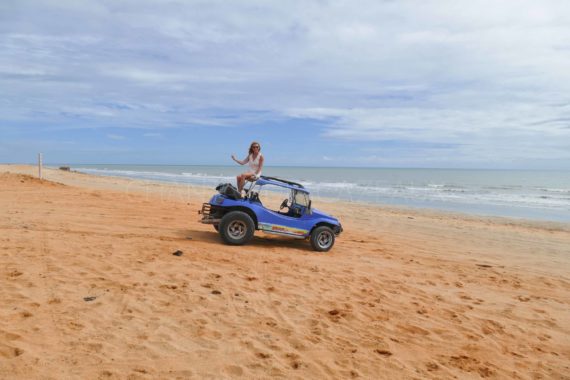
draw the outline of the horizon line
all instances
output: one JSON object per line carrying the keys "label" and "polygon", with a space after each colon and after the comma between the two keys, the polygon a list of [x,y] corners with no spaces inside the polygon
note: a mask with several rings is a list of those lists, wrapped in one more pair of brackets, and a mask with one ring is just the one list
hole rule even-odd
{"label": "horizon line", "polygon": [[[486,168],[482,167],[478,168],[468,167],[407,167],[371,166],[317,166],[295,165],[266,165],[267,168],[308,168],[331,169],[336,169],[340,168],[345,169],[387,169],[410,170],[477,170],[500,171],[570,171],[570,168],[564,169],[560,168],[556,169],[540,168]],[[200,166],[204,167],[208,166],[229,167],[233,167],[236,165],[216,164],[159,164],[137,163],[48,163],[44,162],[42,166],[70,166],[91,165],[104,166],[102,165],[123,166]],[[37,162],[31,163],[0,162],[3,165],[24,165],[37,166]]]}

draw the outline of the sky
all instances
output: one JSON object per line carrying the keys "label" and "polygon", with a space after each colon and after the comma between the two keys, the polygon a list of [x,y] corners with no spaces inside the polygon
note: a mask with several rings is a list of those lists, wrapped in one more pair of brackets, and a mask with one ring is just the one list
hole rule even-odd
{"label": "sky", "polygon": [[388,0],[328,1],[271,1],[61,0],[0,0],[0,162],[33,162],[40,151],[47,163],[196,164],[232,165],[231,154],[245,156],[250,141],[260,141],[267,165],[541,169],[570,169],[570,2],[566,0],[437,1]]}

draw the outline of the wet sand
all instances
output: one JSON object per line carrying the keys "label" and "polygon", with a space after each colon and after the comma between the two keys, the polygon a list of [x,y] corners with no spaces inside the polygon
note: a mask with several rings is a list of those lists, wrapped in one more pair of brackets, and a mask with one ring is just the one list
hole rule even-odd
{"label": "wet sand", "polygon": [[0,378],[45,379],[257,378],[468,379],[488,378],[569,379],[570,369],[570,228],[568,224],[523,221],[315,200],[314,206],[341,218],[345,230],[330,253],[314,253],[307,242],[257,233],[251,244],[241,247],[224,246],[212,226],[199,224],[197,211],[214,190],[95,176],[46,169],[44,182],[25,174],[37,174],[31,166],[0,165]]}

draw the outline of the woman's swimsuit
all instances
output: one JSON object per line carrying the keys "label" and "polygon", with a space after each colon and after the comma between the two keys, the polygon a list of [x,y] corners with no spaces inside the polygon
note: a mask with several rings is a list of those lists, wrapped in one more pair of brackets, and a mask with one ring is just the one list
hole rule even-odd
{"label": "woman's swimsuit", "polygon": [[261,175],[261,171],[257,172],[260,168],[260,159],[262,156],[261,152],[260,154],[259,152],[257,156],[254,160],[253,158],[253,154],[248,155],[248,160],[249,166],[251,170],[256,176],[256,177],[260,177]]}

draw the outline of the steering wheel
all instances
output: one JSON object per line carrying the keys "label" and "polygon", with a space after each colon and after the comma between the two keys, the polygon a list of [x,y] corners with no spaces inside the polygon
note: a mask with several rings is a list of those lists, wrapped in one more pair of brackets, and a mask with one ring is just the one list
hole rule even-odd
{"label": "steering wheel", "polygon": [[279,209],[281,210],[287,207],[288,207],[288,199],[284,199],[284,200],[281,204]]}

